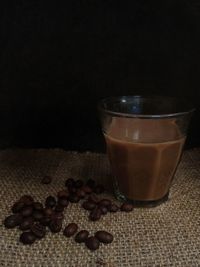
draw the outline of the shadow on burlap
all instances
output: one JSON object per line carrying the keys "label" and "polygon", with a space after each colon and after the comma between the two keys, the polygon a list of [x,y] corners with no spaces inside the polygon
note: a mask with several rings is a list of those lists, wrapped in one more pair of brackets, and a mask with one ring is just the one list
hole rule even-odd
{"label": "shadow on burlap", "polygon": [[[23,194],[30,194],[34,196],[35,200],[42,201],[49,195],[56,195],[57,191],[64,188],[64,183],[67,178],[85,179],[91,178],[108,185],[110,189],[110,174],[108,161],[106,156],[102,154],[68,152],[61,150],[6,150],[0,152],[0,204],[1,208],[0,219],[0,266],[63,266],[78,267],[85,266],[92,267],[99,266],[113,267],[140,266],[144,267],[159,266],[166,266],[187,267],[200,266],[200,149],[195,149],[184,153],[171,189],[169,201],[156,208],[146,209],[136,209],[131,213],[123,213],[107,214],[97,222],[88,222],[88,212],[80,208],[80,204],[70,204],[65,213],[64,225],[74,221],[79,225],[79,229],[88,229],[91,234],[98,230],[106,230],[114,234],[114,242],[109,245],[101,245],[99,250],[92,252],[85,248],[84,244],[76,244],[73,239],[64,237],[62,233],[54,234],[49,232],[45,238],[36,242],[30,246],[26,246],[19,243],[19,229],[9,230],[2,225],[3,218],[10,214],[11,204]],[[47,186],[40,183],[41,179],[45,174],[54,176],[53,182]],[[110,191],[106,195],[114,200]]]}

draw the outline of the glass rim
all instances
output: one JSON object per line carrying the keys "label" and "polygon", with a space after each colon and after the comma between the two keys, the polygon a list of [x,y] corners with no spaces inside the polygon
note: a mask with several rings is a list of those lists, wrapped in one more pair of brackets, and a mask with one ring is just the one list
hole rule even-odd
{"label": "glass rim", "polygon": [[[113,115],[118,117],[135,118],[141,118],[145,119],[156,118],[169,118],[182,116],[187,115],[194,112],[195,111],[195,107],[193,105],[190,101],[185,101],[185,99],[176,97],[167,96],[147,95],[126,95],[122,96],[113,96],[104,98],[99,101],[98,106],[98,110],[110,115]],[[160,114],[137,114],[122,112],[113,111],[113,110],[105,108],[104,106],[106,103],[110,103],[115,101],[119,101],[125,99],[138,99],[142,98],[144,99],[169,100],[178,102],[176,103],[181,103],[181,101],[186,105],[187,109],[179,112],[176,112]]]}

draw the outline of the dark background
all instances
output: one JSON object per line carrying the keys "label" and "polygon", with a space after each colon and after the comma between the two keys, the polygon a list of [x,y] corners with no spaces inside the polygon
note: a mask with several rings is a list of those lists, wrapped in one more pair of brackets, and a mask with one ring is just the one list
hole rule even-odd
{"label": "dark background", "polygon": [[192,121],[187,142],[188,149],[200,145],[200,81],[199,77],[200,69],[200,3],[196,0],[130,1],[117,2],[112,0],[72,1],[66,1],[50,2],[46,5],[38,1],[17,1],[15,6],[1,5],[1,20],[0,81],[0,117],[1,121],[0,140],[0,147],[62,147],[66,149],[102,151],[104,147],[96,110],[96,103],[103,97],[113,95],[150,94],[180,96],[193,101],[197,109]]}

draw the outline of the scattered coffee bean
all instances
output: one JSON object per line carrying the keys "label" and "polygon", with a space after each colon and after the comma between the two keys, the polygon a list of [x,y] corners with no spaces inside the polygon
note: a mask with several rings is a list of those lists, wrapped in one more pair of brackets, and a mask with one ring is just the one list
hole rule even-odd
{"label": "scattered coffee bean", "polygon": [[59,205],[56,205],[54,210],[57,212],[63,212],[65,207],[58,204]]}
{"label": "scattered coffee bean", "polygon": [[32,217],[27,217],[23,218],[23,220],[19,226],[19,229],[24,231],[25,230],[29,230],[34,221]]}
{"label": "scattered coffee bean", "polygon": [[42,203],[38,202],[33,202],[33,208],[36,210],[43,210],[43,206]]}
{"label": "scattered coffee bean", "polygon": [[120,209],[119,208],[117,205],[113,204],[110,204],[112,205],[108,206],[108,210],[111,212],[116,212]]}
{"label": "scattered coffee bean", "polygon": [[86,185],[90,187],[90,188],[94,188],[95,186],[95,181],[92,179],[88,179],[86,183]]}
{"label": "scattered coffee bean", "polygon": [[108,207],[109,206],[111,205],[111,201],[108,199],[102,199],[99,201],[99,205]]}
{"label": "scattered coffee bean", "polygon": [[77,197],[82,198],[84,198],[86,194],[82,189],[78,189],[76,193]]}
{"label": "scattered coffee bean", "polygon": [[103,215],[107,214],[108,210],[109,209],[105,206],[99,206],[98,208],[101,212],[102,216]]}
{"label": "scattered coffee bean", "polygon": [[22,221],[22,216],[19,214],[14,214],[12,215],[11,215],[5,218],[4,222],[4,226],[7,228],[13,228],[19,225]]}
{"label": "scattered coffee bean", "polygon": [[75,194],[76,193],[78,189],[74,187],[68,187],[68,189],[70,194]]}
{"label": "scattered coffee bean", "polygon": [[30,230],[31,228],[31,232],[38,238],[43,238],[45,236],[46,232],[46,227],[43,225],[39,223],[34,223],[36,224],[32,224]]}
{"label": "scattered coffee bean", "polygon": [[58,200],[58,205],[65,207],[67,207],[69,203],[68,200],[68,198],[64,197],[60,197]]}
{"label": "scattered coffee bean", "polygon": [[[54,213],[53,209],[49,208],[46,207],[43,211],[44,216],[48,216],[46,217],[50,216],[48,217],[52,216],[53,212]],[[62,211],[63,211],[63,210],[62,209]]]}
{"label": "scattered coffee bean", "polygon": [[22,202],[27,205],[32,204],[32,203],[34,200],[32,196],[28,195],[22,195],[24,196],[20,197],[19,202]]}
{"label": "scattered coffee bean", "polygon": [[133,205],[129,203],[124,203],[122,204],[120,209],[122,210],[120,211],[131,212],[133,209]]}
{"label": "scattered coffee bean", "polygon": [[68,190],[62,190],[58,192],[57,195],[58,198],[64,197],[68,197],[69,195],[69,194]]}
{"label": "scattered coffee bean", "polygon": [[52,181],[52,177],[48,175],[46,175],[46,177],[45,175],[41,181],[42,184],[50,184]]}
{"label": "scattered coffee bean", "polygon": [[91,194],[92,192],[92,188],[86,185],[82,187],[82,190],[87,194]]}
{"label": "scattered coffee bean", "polygon": [[102,185],[98,185],[94,187],[94,191],[96,194],[100,194],[104,192],[105,190],[104,186]]}
{"label": "scattered coffee bean", "polygon": [[36,211],[33,211],[33,218],[37,221],[41,220],[44,216],[44,215],[43,211],[38,210],[34,210]]}
{"label": "scattered coffee bean", "polygon": [[62,220],[57,219],[53,219],[49,224],[49,230],[50,228],[51,232],[56,233],[60,232],[62,228]]}
{"label": "scattered coffee bean", "polygon": [[92,236],[88,238],[87,238],[85,242],[85,244],[87,247],[88,248],[92,251],[97,250],[99,247],[100,243],[98,239],[96,237]]}
{"label": "scattered coffee bean", "polygon": [[36,237],[32,232],[28,231],[29,232],[23,232],[20,236],[20,241],[24,244],[31,244],[35,242],[36,238]]}
{"label": "scattered coffee bean", "polygon": [[21,211],[22,209],[22,207],[23,209],[25,205],[24,202],[21,202],[19,201],[15,203],[14,204],[12,207],[12,211],[13,213],[17,213]]}
{"label": "scattered coffee bean", "polygon": [[99,203],[99,199],[95,194],[91,194],[91,196],[90,194],[87,200],[90,201],[91,201],[97,204]]}
{"label": "scattered coffee bean", "polygon": [[32,206],[26,206],[21,210],[20,214],[24,217],[28,217],[32,215],[33,211],[33,210]]}
{"label": "scattered coffee bean", "polygon": [[53,219],[57,219],[62,220],[64,219],[64,214],[61,212],[55,212],[52,216]]}
{"label": "scattered coffee bean", "polygon": [[66,237],[70,237],[74,235],[77,231],[78,229],[78,225],[75,223],[71,223],[67,225],[64,230],[63,233]]}
{"label": "scattered coffee bean", "polygon": [[89,215],[89,219],[92,221],[96,221],[100,219],[101,217],[101,210],[99,208],[95,208],[95,209],[91,211]]}
{"label": "scattered coffee bean", "polygon": [[49,196],[46,198],[45,205],[46,207],[50,207],[51,208],[55,206],[56,204],[56,200],[53,196]]}
{"label": "scattered coffee bean", "polygon": [[69,198],[68,198],[71,203],[78,203],[80,199],[76,194],[70,194]]}
{"label": "scattered coffee bean", "polygon": [[105,231],[98,231],[95,233],[95,237],[101,242],[107,244],[112,242],[113,240],[113,235]]}
{"label": "scattered coffee bean", "polygon": [[81,180],[76,180],[75,183],[74,187],[75,186],[77,188],[79,188],[83,186],[83,181]]}
{"label": "scattered coffee bean", "polygon": [[76,234],[75,239],[76,242],[79,243],[85,242],[89,234],[90,233],[86,230],[82,230]]}
{"label": "scattered coffee bean", "polygon": [[49,226],[50,223],[52,219],[51,217],[46,216],[44,217],[40,220],[40,223],[45,226]]}
{"label": "scattered coffee bean", "polygon": [[83,201],[82,207],[86,210],[90,210],[90,211],[94,209],[95,209],[96,205],[94,202],[90,201],[85,201],[84,203]]}
{"label": "scattered coffee bean", "polygon": [[75,183],[74,179],[70,178],[66,180],[65,185],[67,187],[73,187]]}

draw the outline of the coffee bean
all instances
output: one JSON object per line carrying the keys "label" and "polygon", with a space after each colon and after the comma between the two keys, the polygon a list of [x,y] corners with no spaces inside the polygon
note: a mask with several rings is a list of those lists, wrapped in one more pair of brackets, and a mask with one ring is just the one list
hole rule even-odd
{"label": "coffee bean", "polygon": [[69,203],[68,200],[68,198],[64,197],[60,197],[58,200],[58,205],[65,207],[67,207]]}
{"label": "coffee bean", "polygon": [[85,244],[87,247],[88,248],[92,251],[97,250],[99,247],[100,243],[98,239],[96,237],[92,236],[88,238],[87,238],[85,242]]}
{"label": "coffee bean", "polygon": [[75,194],[77,192],[77,188],[73,187],[68,187],[69,193],[71,194]]}
{"label": "coffee bean", "polygon": [[41,181],[42,184],[50,184],[52,181],[52,177],[48,175],[46,175],[46,177],[45,175]]}
{"label": "coffee bean", "polygon": [[57,212],[63,212],[64,210],[64,206],[62,206],[58,204],[59,205],[56,205],[54,210]]}
{"label": "coffee bean", "polygon": [[88,199],[86,200],[91,201],[97,204],[98,202],[99,204],[99,198],[94,194],[90,194],[92,195],[89,195]]}
{"label": "coffee bean", "polygon": [[82,207],[86,210],[91,210],[95,209],[96,205],[94,202],[89,201],[85,201],[84,203],[83,201]]}
{"label": "coffee bean", "polygon": [[102,216],[103,215],[107,214],[108,210],[109,209],[105,206],[99,206],[98,208],[101,212]]}
{"label": "coffee bean", "polygon": [[25,230],[29,230],[34,221],[32,217],[27,217],[23,218],[23,220],[19,226],[19,229],[24,231]]}
{"label": "coffee bean", "polygon": [[78,203],[80,199],[76,194],[70,194],[69,198],[68,198],[71,203]]}
{"label": "coffee bean", "polygon": [[50,228],[51,232],[56,233],[60,232],[62,228],[62,220],[54,219],[49,223],[49,230]]}
{"label": "coffee bean", "polygon": [[22,221],[22,216],[19,214],[14,214],[12,215],[11,215],[5,218],[4,222],[4,226],[7,228],[13,228],[19,225]]}
{"label": "coffee bean", "polygon": [[43,225],[39,223],[34,223],[36,224],[32,224],[30,230],[31,228],[31,232],[38,238],[43,238],[46,234],[46,227]]}
{"label": "coffee bean", "polygon": [[46,216],[42,218],[41,217],[40,223],[45,226],[49,226],[50,223],[52,219],[51,217]]}
{"label": "coffee bean", "polygon": [[29,232],[23,232],[20,236],[20,241],[24,244],[31,244],[35,242],[36,238],[36,237],[32,232],[28,231]]}
{"label": "coffee bean", "polygon": [[72,178],[70,178],[66,180],[65,185],[67,187],[73,187],[75,183],[74,179]]}
{"label": "coffee bean", "polygon": [[56,204],[56,200],[53,196],[49,196],[46,198],[45,205],[46,207],[50,207],[51,208],[55,206]]}
{"label": "coffee bean", "polygon": [[69,195],[69,194],[68,190],[62,190],[58,192],[57,195],[58,198],[64,197],[68,197]]}
{"label": "coffee bean", "polygon": [[52,216],[53,219],[57,219],[62,220],[64,219],[64,214],[61,212],[55,212]]}
{"label": "coffee bean", "polygon": [[15,203],[14,204],[12,207],[12,211],[13,213],[17,213],[21,211],[22,209],[22,207],[23,209],[25,205],[24,202],[19,202],[19,201]]}
{"label": "coffee bean", "polygon": [[96,194],[100,194],[104,192],[105,190],[104,186],[102,185],[98,185],[94,187],[94,191]]}
{"label": "coffee bean", "polygon": [[122,204],[120,209],[122,210],[120,211],[131,212],[133,209],[133,205],[129,203],[124,203]]}
{"label": "coffee bean", "polygon": [[100,219],[101,217],[101,210],[97,208],[95,208],[95,209],[91,211],[89,215],[89,219],[92,221],[96,221]]}
{"label": "coffee bean", "polygon": [[26,206],[21,210],[20,214],[24,217],[28,217],[32,215],[33,211],[33,210],[32,206]]}
{"label": "coffee bean", "polygon": [[87,194],[91,194],[92,192],[92,188],[86,185],[82,187],[82,190]]}
{"label": "coffee bean", "polygon": [[95,237],[101,242],[107,244],[112,242],[113,240],[113,235],[105,231],[98,231],[95,233]]}
{"label": "coffee bean", "polygon": [[119,208],[117,205],[113,204],[110,204],[112,205],[108,206],[108,210],[111,212],[116,212],[120,209]]}
{"label": "coffee bean", "polygon": [[82,230],[76,234],[75,239],[76,242],[79,243],[85,242],[89,234],[90,233],[86,230]]}
{"label": "coffee bean", "polygon": [[24,195],[20,197],[19,202],[22,202],[27,205],[32,204],[32,203],[34,200],[32,196],[28,195]]}
{"label": "coffee bean", "polygon": [[42,203],[38,202],[33,202],[33,208],[36,210],[43,210],[43,206]]}
{"label": "coffee bean", "polygon": [[95,186],[95,181],[92,179],[88,179],[86,183],[86,185],[90,187],[90,188],[94,188]]}
{"label": "coffee bean", "polygon": [[99,205],[108,207],[109,206],[111,205],[111,201],[108,199],[102,199],[99,201]]}
{"label": "coffee bean", "polygon": [[82,189],[78,189],[76,193],[77,197],[80,198],[84,198],[86,194]]}
{"label": "coffee bean", "polygon": [[50,216],[48,217],[52,216],[53,212],[54,213],[53,209],[49,208],[46,207],[43,211],[44,216],[48,216],[46,217]]}
{"label": "coffee bean", "polygon": [[83,181],[81,180],[76,180],[75,183],[74,187],[75,186],[77,188],[79,188],[83,186]]}
{"label": "coffee bean", "polygon": [[44,215],[43,211],[37,210],[36,209],[33,213],[33,218],[37,221],[41,220],[44,216]]}
{"label": "coffee bean", "polygon": [[64,230],[63,233],[66,237],[70,237],[74,235],[77,231],[78,229],[78,225],[75,223],[71,223],[67,225]]}

